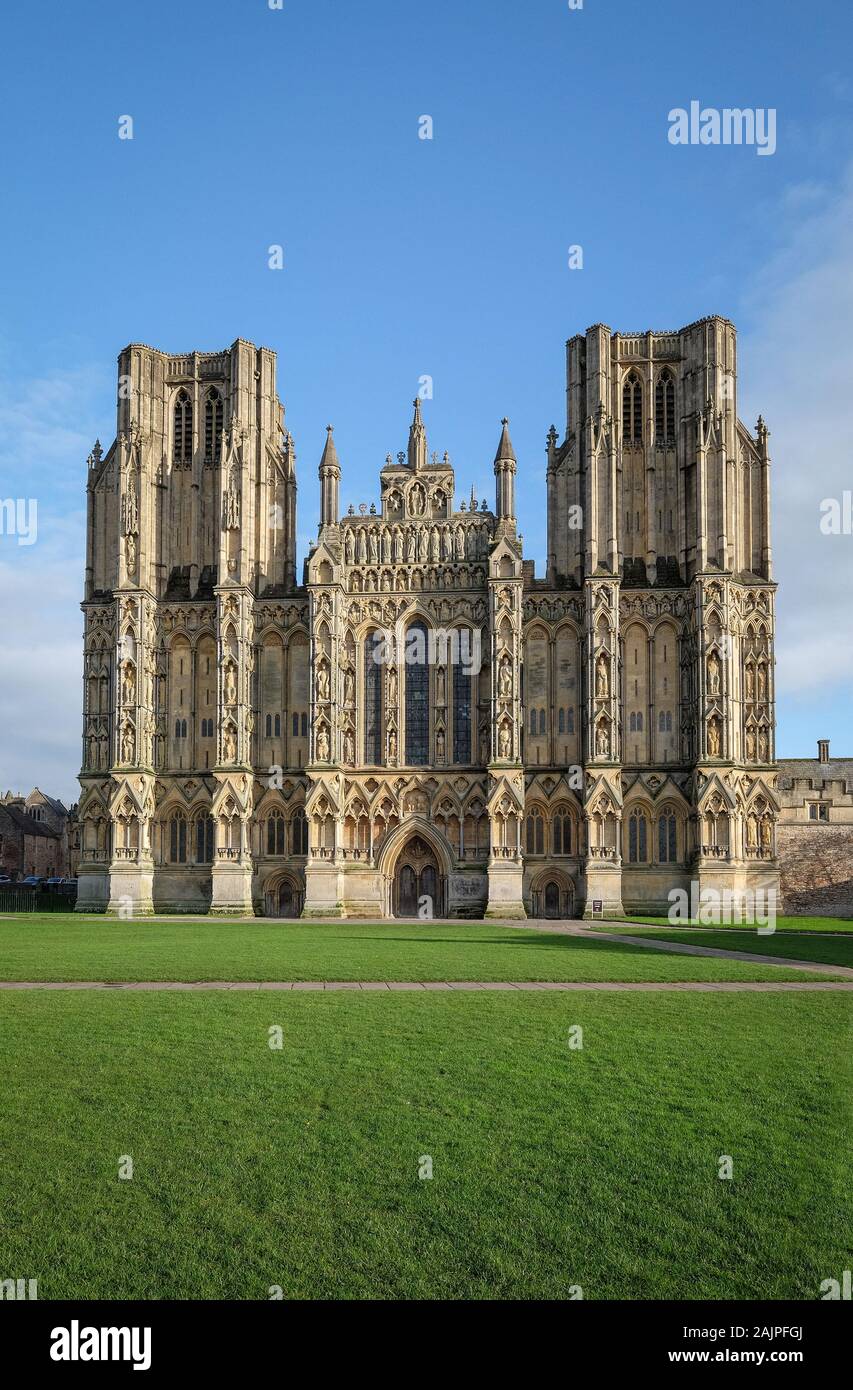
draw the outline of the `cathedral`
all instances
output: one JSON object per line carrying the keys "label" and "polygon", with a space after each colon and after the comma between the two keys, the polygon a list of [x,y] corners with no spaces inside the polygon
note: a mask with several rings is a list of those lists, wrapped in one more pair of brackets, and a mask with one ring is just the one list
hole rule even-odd
{"label": "cathedral", "polygon": [[495,500],[459,497],[451,457],[430,451],[418,399],[404,450],[385,459],[374,503],[340,508],[341,465],[331,425],[319,462],[319,532],[298,578],[296,562],[296,453],[277,392],[275,353],[240,339],[222,352],[174,355],[133,343],[119,355],[117,437],[105,454],[97,442],[88,460],[83,732],[78,910],[133,915],[176,912],[314,918],[566,918],[667,910],[672,889],[778,889],[774,689],[774,585],[771,559],[768,430],[760,418],[753,433],[737,417],[736,328],[711,316],[677,331],[621,334],[599,324],[567,342],[566,432],[547,432],[547,567],[541,576],[524,556],[514,508],[518,466],[506,419],[494,456]]}

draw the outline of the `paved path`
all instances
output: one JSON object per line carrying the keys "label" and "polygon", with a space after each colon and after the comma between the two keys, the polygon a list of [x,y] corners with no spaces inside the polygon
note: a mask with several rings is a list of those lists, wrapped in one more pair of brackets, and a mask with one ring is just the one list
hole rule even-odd
{"label": "paved path", "polygon": [[853,981],[755,982],[485,982],[292,982],[259,981],[249,982],[211,981],[199,982],[163,981],[128,982],[79,981],[67,982],[0,982],[0,991],[30,990],[147,991],[397,991],[405,992],[466,991],[620,991],[633,992],[680,991],[719,992],[814,991],[853,991]]}

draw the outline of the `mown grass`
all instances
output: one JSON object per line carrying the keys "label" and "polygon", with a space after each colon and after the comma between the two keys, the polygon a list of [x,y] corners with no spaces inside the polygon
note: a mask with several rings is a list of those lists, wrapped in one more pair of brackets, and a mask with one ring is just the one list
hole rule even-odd
{"label": "mown grass", "polygon": [[656,940],[748,952],[794,960],[811,961],[853,968],[853,936],[840,934],[821,936],[805,933],[799,936],[791,933],[760,935],[754,930],[736,930],[729,928],[717,930],[669,930],[645,927],[635,927],[628,934]]}
{"label": "mown grass", "polygon": [[[853,920],[840,918],[783,916],[779,916],[774,924],[777,932],[853,933]],[[642,923],[654,925],[676,926],[667,915],[628,915],[612,922],[602,919],[585,924],[603,930],[625,928],[626,923]],[[734,923],[730,924],[722,923],[714,929],[723,930],[735,930],[743,929],[743,924]],[[691,919],[681,924],[683,928],[694,927],[707,927],[708,924]]]}
{"label": "mown grass", "polygon": [[773,966],[711,960],[647,950],[637,946],[471,922],[436,924],[390,922],[380,925],[347,922],[328,924],[258,920],[243,924],[206,919],[190,921],[83,919],[72,915],[0,919],[0,979],[11,981],[155,981],[254,980],[401,981],[670,981],[803,979],[802,973]]}
{"label": "mown grass", "polygon": [[[849,1264],[850,1000],[846,995],[304,995],[8,994],[0,996],[4,1054],[0,1085],[0,1266],[5,1277],[38,1277],[40,1298],[267,1298],[275,1285],[293,1298],[564,1298],[579,1284],[586,1299],[811,1299]],[[733,1158],[733,1180],[718,1178],[720,1156]],[[123,1154],[133,1158],[133,1180],[117,1177]],[[283,1029],[283,1049],[269,1049],[269,1028]],[[583,1048],[569,1048],[570,1028],[583,1027]],[[424,1155],[433,1159],[432,1180],[417,1177]]]}

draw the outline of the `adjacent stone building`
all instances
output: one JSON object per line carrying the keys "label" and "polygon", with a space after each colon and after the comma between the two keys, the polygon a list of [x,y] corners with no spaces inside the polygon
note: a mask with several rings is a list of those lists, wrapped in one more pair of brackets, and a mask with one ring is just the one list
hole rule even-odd
{"label": "adjacent stone building", "polygon": [[74,811],[69,812],[62,802],[43,793],[36,787],[26,797],[8,791],[0,800],[0,872],[15,880],[36,876],[45,878],[75,876],[76,862],[72,849],[71,823]]}
{"label": "adjacent stone building", "polygon": [[819,740],[816,759],[779,759],[778,792],[780,811],[777,831],[783,905],[787,913],[853,918],[853,758],[831,758],[829,740]]}
{"label": "adjacent stone building", "polygon": [[118,437],[105,455],[97,443],[89,460],[79,909],[329,916],[567,916],[665,907],[673,887],[777,887],[773,583],[770,539],[768,431],[760,419],[753,434],[737,419],[736,333],[729,321],[710,317],[676,332],[620,334],[598,324],[567,344],[567,428],[547,436],[548,563],[541,577],[524,557],[516,523],[517,458],[504,420],[494,460],[495,502],[460,495],[451,457],[430,451],[418,400],[405,451],[385,458],[374,503],[340,508],[341,466],[331,426],[321,458],[319,534],[297,585],[295,450],[276,391],[274,353],[240,340],[223,353],[174,355],[132,344],[119,357]]}

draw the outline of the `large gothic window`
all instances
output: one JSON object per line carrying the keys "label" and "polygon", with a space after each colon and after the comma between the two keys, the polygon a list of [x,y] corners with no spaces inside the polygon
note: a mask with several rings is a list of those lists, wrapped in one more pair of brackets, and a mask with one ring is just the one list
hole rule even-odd
{"label": "large gothic window", "polygon": [[172,818],[169,825],[169,858],[171,863],[184,865],[187,861],[187,821],[181,814],[176,814]]}
{"label": "large gothic window", "polygon": [[655,433],[657,442],[671,444],[675,442],[675,389],[673,375],[668,368],[661,373],[656,385],[655,396]]}
{"label": "large gothic window", "polygon": [[196,863],[212,863],[214,855],[214,823],[211,815],[202,815],[197,818],[195,823],[196,831]]}
{"label": "large gothic window", "polygon": [[406,690],[405,712],[406,718],[406,761],[409,766],[426,765],[429,760],[429,677],[427,628],[419,621],[412,624],[407,631],[405,672]]}
{"label": "large gothic window", "polygon": [[623,438],[626,443],[635,443],[639,444],[642,440],[642,387],[639,378],[635,372],[631,372],[626,381],[623,388]]}
{"label": "large gothic window", "polygon": [[538,807],[533,807],[528,814],[526,822],[526,852],[530,855],[536,854],[540,855],[544,853],[544,818],[541,811]]}
{"label": "large gothic window", "polygon": [[380,633],[372,632],[366,638],[364,644],[364,762],[369,765],[378,765],[382,763],[383,728],[382,723],[382,686],[383,666],[380,659],[383,649]]}
{"label": "large gothic window", "polygon": [[646,814],[642,810],[636,809],[631,812],[629,823],[629,863],[636,864],[644,864],[648,862],[648,820]]}
{"label": "large gothic window", "polygon": [[219,458],[223,424],[223,407],[222,398],[216,388],[211,387],[205,402],[205,462],[217,462]]}
{"label": "large gothic window", "polygon": [[462,642],[453,669],[454,744],[453,751],[454,762],[458,764],[468,764],[471,760],[471,686],[472,678],[466,664],[460,657],[463,650],[471,651],[470,638],[466,632],[467,647]]}
{"label": "large gothic window", "polygon": [[572,824],[570,814],[563,808],[559,808],[554,817],[552,825],[553,854],[558,855],[571,855],[571,830]]}
{"label": "large gothic window", "polygon": [[267,856],[280,856],[285,854],[285,823],[284,818],[280,810],[274,809],[270,814],[267,820]]}
{"label": "large gothic window", "polygon": [[301,808],[296,810],[290,822],[291,834],[291,853],[295,855],[308,855],[308,824],[304,812]]}
{"label": "large gothic window", "polygon": [[658,858],[660,863],[673,863],[677,861],[677,825],[675,815],[671,811],[660,814],[658,821]]}
{"label": "large gothic window", "polygon": [[182,389],[178,394],[174,409],[174,439],[173,458],[176,463],[190,463],[192,456],[193,424],[192,402],[187,392]]}

